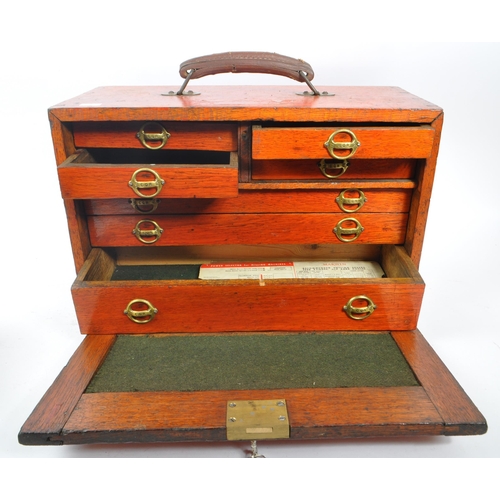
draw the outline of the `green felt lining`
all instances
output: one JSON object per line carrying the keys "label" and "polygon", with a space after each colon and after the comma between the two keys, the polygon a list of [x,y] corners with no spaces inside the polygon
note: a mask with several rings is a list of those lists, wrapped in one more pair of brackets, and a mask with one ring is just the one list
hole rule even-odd
{"label": "green felt lining", "polygon": [[141,336],[123,335],[118,337],[107,358],[87,388],[87,392],[174,391],[231,390],[306,388],[417,386],[418,382],[390,334],[309,334],[269,335],[261,334],[245,335]]}
{"label": "green felt lining", "polygon": [[184,265],[139,265],[117,266],[112,274],[111,281],[135,280],[197,280],[199,275],[200,265],[195,265],[188,264]]}

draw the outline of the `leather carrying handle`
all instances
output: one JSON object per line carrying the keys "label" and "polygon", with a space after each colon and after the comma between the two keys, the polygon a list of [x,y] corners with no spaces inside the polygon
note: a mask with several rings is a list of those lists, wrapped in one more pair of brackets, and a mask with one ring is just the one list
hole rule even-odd
{"label": "leather carrying handle", "polygon": [[323,95],[334,95],[327,92],[319,93],[310,81],[314,78],[314,72],[311,66],[305,61],[274,53],[260,52],[228,52],[198,57],[187,60],[180,65],[180,75],[185,79],[179,91],[171,91],[161,95],[170,96],[198,95],[192,91],[184,92],[189,81],[209,75],[224,73],[263,73],[287,77],[300,82],[305,82],[312,92],[302,92],[300,95],[318,96]]}
{"label": "leather carrying handle", "polygon": [[180,65],[180,76],[186,79],[191,72],[191,79],[196,79],[209,75],[213,75],[223,73],[260,73],[271,74],[288,77],[300,82],[305,82],[304,73],[309,81],[314,78],[314,72],[311,66],[307,62],[289,57],[273,53],[257,52],[228,52],[226,53],[216,54],[189,59]]}

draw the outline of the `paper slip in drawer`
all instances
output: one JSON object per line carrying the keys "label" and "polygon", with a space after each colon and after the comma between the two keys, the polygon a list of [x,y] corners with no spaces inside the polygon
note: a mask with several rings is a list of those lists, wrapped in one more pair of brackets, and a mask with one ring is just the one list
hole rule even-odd
{"label": "paper slip in drawer", "polygon": [[354,261],[338,262],[314,262],[279,262],[249,263],[230,263],[204,264],[200,266],[199,278],[208,280],[231,279],[252,279],[265,280],[269,279],[318,278],[380,278],[384,276],[384,272],[378,263],[374,262]]}

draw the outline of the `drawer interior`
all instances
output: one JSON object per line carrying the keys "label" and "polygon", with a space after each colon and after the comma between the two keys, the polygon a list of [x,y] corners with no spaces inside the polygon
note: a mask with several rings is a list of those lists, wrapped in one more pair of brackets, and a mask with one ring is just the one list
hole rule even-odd
{"label": "drawer interior", "polygon": [[[306,261],[328,262],[345,261],[366,261],[379,263],[384,273],[383,277],[370,279],[372,281],[393,279],[398,280],[408,280],[419,283],[423,281],[403,247],[392,245],[379,246],[375,245],[356,245],[356,252],[347,252],[337,249],[335,245],[285,245],[268,247],[264,246],[243,246],[234,245],[221,249],[221,255],[217,257],[218,248],[208,247],[188,247],[130,249],[111,248],[105,249],[95,248],[78,277],[76,282],[96,281],[182,280],[197,281],[201,264],[205,263],[254,262],[275,262]],[[301,279],[290,279],[289,281],[306,281]],[[354,279],[346,275],[345,279],[349,280]],[[327,280],[340,278],[324,278]]]}
{"label": "drawer interior", "polygon": [[222,165],[230,163],[230,152],[218,151],[182,150],[168,150],[162,149],[158,150],[140,149],[108,148],[91,148],[86,150],[82,151],[81,155],[72,162],[75,163],[93,163],[116,164],[160,164],[164,165],[173,164],[195,164]]}

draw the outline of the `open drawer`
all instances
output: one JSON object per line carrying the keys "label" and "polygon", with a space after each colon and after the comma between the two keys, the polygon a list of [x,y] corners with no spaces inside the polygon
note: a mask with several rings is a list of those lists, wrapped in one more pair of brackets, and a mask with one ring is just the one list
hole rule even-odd
{"label": "open drawer", "polygon": [[[19,434],[19,442],[28,445],[50,445],[96,443],[211,441],[269,439],[297,439],[484,434],[487,429],[486,421],[420,333],[416,331],[349,333],[342,332],[241,334],[134,336],[97,335],[86,336],[84,341],[24,424]],[[255,421],[250,412],[262,409],[268,410]]]}
{"label": "open drawer", "polygon": [[386,275],[380,278],[270,279],[239,279],[201,280],[196,277],[201,261],[180,266],[170,262],[153,266],[143,265],[144,259],[138,260],[139,265],[118,266],[112,250],[93,249],[72,287],[72,293],[81,332],[87,334],[198,332],[335,330],[357,331],[378,330],[404,330],[416,328],[424,289],[422,278],[402,247],[387,245],[375,256]]}
{"label": "open drawer", "polygon": [[221,198],[236,197],[238,193],[238,156],[236,152],[198,151],[179,151],[161,150],[157,151],[130,149],[101,149],[80,150],[57,167],[62,196],[66,199],[101,199],[134,198],[146,200],[165,198]]}

